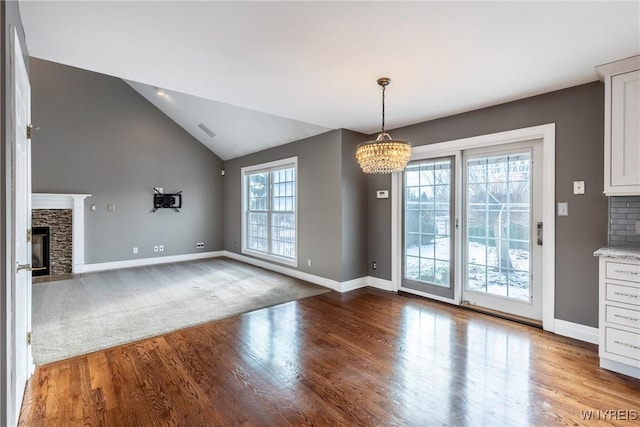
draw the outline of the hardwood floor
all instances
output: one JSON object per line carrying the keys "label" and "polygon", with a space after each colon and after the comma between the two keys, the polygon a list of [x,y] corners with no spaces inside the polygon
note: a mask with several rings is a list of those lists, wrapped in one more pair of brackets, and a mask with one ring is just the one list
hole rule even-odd
{"label": "hardwood floor", "polygon": [[315,425],[319,426],[536,425],[637,425],[640,414],[640,381],[598,368],[597,346],[547,333],[535,328],[419,298],[366,288],[343,294],[332,292],[83,356],[38,367],[27,388],[19,426],[250,426]]}

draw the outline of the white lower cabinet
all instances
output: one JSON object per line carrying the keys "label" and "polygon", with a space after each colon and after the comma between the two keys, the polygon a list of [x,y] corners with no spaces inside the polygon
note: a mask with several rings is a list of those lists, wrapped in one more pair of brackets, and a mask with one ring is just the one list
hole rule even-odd
{"label": "white lower cabinet", "polygon": [[640,378],[640,260],[611,258],[600,256],[599,261],[600,278],[599,283],[600,288],[599,317],[599,345],[600,367],[638,378]]}

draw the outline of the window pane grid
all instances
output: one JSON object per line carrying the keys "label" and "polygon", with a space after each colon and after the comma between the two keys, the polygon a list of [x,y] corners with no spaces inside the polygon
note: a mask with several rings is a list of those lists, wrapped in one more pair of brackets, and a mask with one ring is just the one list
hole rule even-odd
{"label": "window pane grid", "polygon": [[531,153],[526,153],[467,159],[467,240],[466,244],[467,262],[467,289],[529,301],[530,293],[530,266],[529,262],[530,234],[530,183]]}
{"label": "window pane grid", "polygon": [[450,255],[451,231],[451,187],[451,159],[430,161],[410,165],[406,168],[404,176],[405,181],[404,206],[404,277],[408,279],[445,287],[450,287],[451,260]]}
{"label": "window pane grid", "polygon": [[282,168],[246,175],[247,200],[246,227],[246,245],[248,249],[295,260],[296,256],[296,197],[295,166],[286,166]]}

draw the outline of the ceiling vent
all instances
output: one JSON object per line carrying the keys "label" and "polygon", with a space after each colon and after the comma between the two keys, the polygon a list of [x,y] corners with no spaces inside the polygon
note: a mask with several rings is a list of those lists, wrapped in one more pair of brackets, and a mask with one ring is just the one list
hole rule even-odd
{"label": "ceiling vent", "polygon": [[201,123],[197,126],[201,129],[210,137],[213,138],[217,135],[212,131],[205,125],[202,123]]}

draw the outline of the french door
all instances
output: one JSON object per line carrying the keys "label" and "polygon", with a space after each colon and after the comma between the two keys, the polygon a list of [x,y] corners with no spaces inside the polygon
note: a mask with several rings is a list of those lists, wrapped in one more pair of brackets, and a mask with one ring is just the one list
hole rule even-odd
{"label": "french door", "polygon": [[542,320],[542,202],[542,142],[527,142],[505,146],[466,151],[463,155],[464,172],[463,183],[464,190],[463,213],[463,283],[462,302],[536,320]]}
{"label": "french door", "polygon": [[454,268],[453,261],[454,235],[452,225],[455,225],[454,211],[455,177],[454,157],[421,160],[410,163],[404,171],[403,192],[404,205],[403,214],[403,274],[402,287],[411,290],[451,299],[454,294]]}
{"label": "french door", "polygon": [[462,302],[537,320],[542,319],[542,240],[542,141],[527,141],[458,151],[448,156],[415,160],[407,166],[402,179],[402,265],[401,290],[458,303]]}

